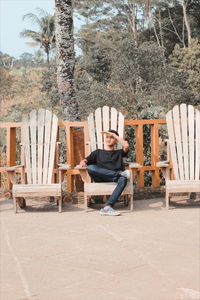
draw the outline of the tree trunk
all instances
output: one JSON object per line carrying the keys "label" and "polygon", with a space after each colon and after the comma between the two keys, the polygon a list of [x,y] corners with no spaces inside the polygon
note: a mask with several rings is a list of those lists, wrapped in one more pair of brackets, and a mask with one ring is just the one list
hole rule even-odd
{"label": "tree trunk", "polygon": [[185,23],[187,29],[188,41],[188,47],[190,47],[191,41],[191,30],[187,15],[186,9],[187,7],[188,1],[183,0],[182,5],[183,11],[183,15]]}
{"label": "tree trunk", "polygon": [[56,28],[56,41],[57,63],[57,81],[60,97],[61,108],[64,121],[65,120],[72,121],[79,120],[79,114],[78,105],[77,101],[75,97],[74,78],[74,74],[75,56],[74,49],[73,26],[73,15],[72,0],[55,0],[56,10],[56,23],[55,21]]}
{"label": "tree trunk", "polygon": [[49,61],[50,63],[49,58],[49,50],[47,48],[46,52],[47,58],[47,65],[49,69]]}

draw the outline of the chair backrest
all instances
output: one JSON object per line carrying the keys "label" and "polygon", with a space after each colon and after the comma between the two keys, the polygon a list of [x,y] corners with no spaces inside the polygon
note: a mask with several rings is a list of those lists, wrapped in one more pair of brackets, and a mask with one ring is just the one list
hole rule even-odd
{"label": "chair backrest", "polygon": [[181,104],[180,106],[176,105],[172,110],[168,112],[166,116],[167,126],[169,138],[170,149],[174,172],[175,178],[177,180],[200,180],[200,111],[196,109],[191,105]]}
{"label": "chair backrest", "polygon": [[34,109],[27,117],[22,118],[22,124],[24,139],[24,148],[25,160],[27,176],[27,182],[30,184],[49,184],[52,182],[52,178],[54,163],[56,143],[57,134],[58,126],[58,118],[51,112],[47,110],[43,109],[39,109],[37,113]]}
{"label": "chair backrest", "polygon": [[[95,110],[95,112],[90,114],[87,119],[88,121],[89,135],[90,139],[91,151],[93,151],[97,149],[104,149],[105,143],[105,136],[106,135],[102,136],[101,131],[116,130],[119,134],[119,136],[123,138],[124,132],[124,117],[122,113],[117,111],[114,107],[111,108],[107,106],[105,106],[101,108],[100,107]],[[121,143],[118,143],[117,148],[121,150],[122,146]]]}

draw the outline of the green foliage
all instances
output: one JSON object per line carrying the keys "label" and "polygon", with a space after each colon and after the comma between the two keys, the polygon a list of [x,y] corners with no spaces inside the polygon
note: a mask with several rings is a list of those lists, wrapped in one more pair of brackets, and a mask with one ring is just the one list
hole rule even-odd
{"label": "green foliage", "polygon": [[171,64],[172,66],[176,68],[178,73],[182,79],[183,87],[184,91],[187,93],[191,94],[192,104],[200,104],[200,43],[197,39],[193,39],[190,47],[188,48],[182,48],[178,45],[176,45],[174,50],[170,58]]}
{"label": "green foliage", "polygon": [[55,63],[52,62],[49,68],[44,70],[42,73],[42,77],[41,84],[42,84],[41,91],[45,93],[46,98],[49,100],[51,108],[52,108],[59,105],[59,94],[57,85],[56,74],[56,67]]}

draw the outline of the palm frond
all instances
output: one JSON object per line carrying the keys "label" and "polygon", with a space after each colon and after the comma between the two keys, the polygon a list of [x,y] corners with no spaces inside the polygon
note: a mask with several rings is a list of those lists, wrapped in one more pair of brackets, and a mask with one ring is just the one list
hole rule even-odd
{"label": "palm frond", "polygon": [[26,42],[27,45],[33,47],[39,46],[41,44],[38,42]]}
{"label": "palm frond", "polygon": [[44,17],[48,17],[49,15],[49,13],[43,9],[38,7],[37,6],[36,11],[37,11],[39,16],[42,17],[43,16]]}

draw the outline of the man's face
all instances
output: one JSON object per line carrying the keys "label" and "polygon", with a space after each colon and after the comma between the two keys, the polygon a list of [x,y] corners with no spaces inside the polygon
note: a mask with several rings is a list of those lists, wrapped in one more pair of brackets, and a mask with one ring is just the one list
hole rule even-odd
{"label": "man's face", "polygon": [[107,134],[106,137],[106,145],[109,146],[113,146],[117,143],[117,139],[116,139],[110,135]]}

